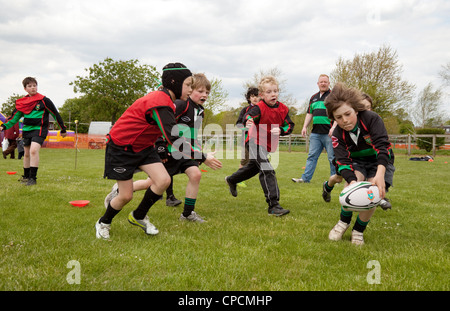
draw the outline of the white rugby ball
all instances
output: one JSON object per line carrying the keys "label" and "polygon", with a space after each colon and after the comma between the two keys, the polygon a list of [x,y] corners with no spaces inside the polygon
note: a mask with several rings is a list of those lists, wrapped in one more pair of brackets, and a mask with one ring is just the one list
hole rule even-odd
{"label": "white rugby ball", "polygon": [[381,199],[380,196],[379,191],[377,186],[373,186],[370,182],[362,181],[351,184],[343,189],[339,197],[339,201],[341,205],[345,211],[364,211],[369,210],[378,205]]}

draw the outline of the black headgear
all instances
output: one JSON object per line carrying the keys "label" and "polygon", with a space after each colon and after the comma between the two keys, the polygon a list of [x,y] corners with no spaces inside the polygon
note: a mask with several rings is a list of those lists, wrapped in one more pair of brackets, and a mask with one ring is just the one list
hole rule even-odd
{"label": "black headgear", "polygon": [[181,63],[170,63],[163,67],[162,80],[162,85],[166,88],[170,90],[174,93],[176,99],[181,98],[182,92],[182,88],[184,80],[188,77],[192,76],[191,72],[186,66]]}

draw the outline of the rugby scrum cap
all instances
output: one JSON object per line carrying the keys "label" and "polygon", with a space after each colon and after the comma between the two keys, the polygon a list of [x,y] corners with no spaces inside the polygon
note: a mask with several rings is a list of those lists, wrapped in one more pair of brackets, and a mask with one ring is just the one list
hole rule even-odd
{"label": "rugby scrum cap", "polygon": [[184,80],[188,77],[192,76],[191,72],[186,66],[181,63],[170,63],[163,67],[162,80],[162,86],[172,91],[175,95],[175,99],[180,99],[182,94],[182,88]]}

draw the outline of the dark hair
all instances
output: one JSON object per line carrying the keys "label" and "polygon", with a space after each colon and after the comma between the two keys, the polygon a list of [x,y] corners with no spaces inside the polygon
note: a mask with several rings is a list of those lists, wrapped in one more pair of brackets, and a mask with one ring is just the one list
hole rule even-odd
{"label": "dark hair", "polygon": [[33,77],[26,77],[22,82],[24,89],[28,84],[32,83],[35,83],[37,86],[37,80]]}
{"label": "dark hair", "polygon": [[344,83],[338,82],[333,88],[330,93],[325,100],[325,105],[327,110],[327,114],[330,119],[334,121],[334,117],[333,112],[344,104],[348,104],[356,111],[362,111],[366,110],[365,105],[361,102],[365,99],[362,94],[358,89],[354,88],[348,88]]}
{"label": "dark hair", "polygon": [[258,88],[254,87],[249,87],[246,94],[246,99],[249,104],[251,103],[250,98],[252,95],[257,96],[259,95],[259,91]]}

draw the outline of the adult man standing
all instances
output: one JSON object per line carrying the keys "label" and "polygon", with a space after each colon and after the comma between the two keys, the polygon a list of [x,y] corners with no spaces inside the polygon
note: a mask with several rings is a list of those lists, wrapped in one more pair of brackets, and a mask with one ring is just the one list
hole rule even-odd
{"label": "adult man standing", "polygon": [[330,94],[330,86],[329,77],[323,73],[319,77],[317,84],[319,88],[319,92],[315,94],[311,97],[304,123],[302,130],[302,136],[306,137],[308,127],[312,120],[313,125],[310,137],[309,146],[309,152],[304,173],[302,174],[301,178],[292,178],[292,181],[299,183],[309,183],[313,176],[319,157],[324,147],[326,149],[330,166],[330,176],[336,174],[335,166],[331,163],[334,157],[334,153],[332,143],[331,136],[335,126],[327,116],[326,108],[324,104],[325,98]]}

